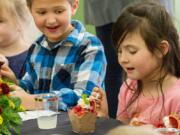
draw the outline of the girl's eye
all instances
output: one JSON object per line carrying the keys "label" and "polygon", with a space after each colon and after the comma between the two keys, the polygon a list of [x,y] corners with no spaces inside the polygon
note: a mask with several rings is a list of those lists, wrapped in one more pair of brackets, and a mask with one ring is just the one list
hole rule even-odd
{"label": "girl's eye", "polygon": [[137,51],[137,49],[133,48],[128,48],[129,53],[131,54],[135,54]]}
{"label": "girl's eye", "polygon": [[130,54],[134,54],[138,51],[132,50],[128,52],[132,53]]}

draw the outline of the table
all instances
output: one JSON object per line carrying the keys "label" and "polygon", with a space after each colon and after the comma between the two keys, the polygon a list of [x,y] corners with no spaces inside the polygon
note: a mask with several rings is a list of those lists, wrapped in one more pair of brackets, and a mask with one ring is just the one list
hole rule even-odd
{"label": "table", "polygon": [[[36,119],[25,121],[24,121],[22,126],[21,129],[21,134],[24,135],[77,135],[76,133],[72,132],[71,124],[70,123],[69,118],[66,112],[61,112],[58,116],[58,123],[56,128],[54,129],[42,130],[38,128]],[[103,135],[109,131],[111,129],[116,127],[117,126],[121,125],[123,124],[119,121],[114,119],[98,118],[96,124],[96,129],[94,133],[86,134],[87,135]]]}

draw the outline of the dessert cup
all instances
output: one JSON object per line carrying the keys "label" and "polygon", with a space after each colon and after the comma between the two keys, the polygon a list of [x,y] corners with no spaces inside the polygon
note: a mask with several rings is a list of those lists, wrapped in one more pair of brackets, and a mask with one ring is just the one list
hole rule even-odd
{"label": "dessert cup", "polygon": [[175,128],[158,128],[157,130],[160,134],[165,135],[179,135],[180,134],[180,130],[179,130]]}
{"label": "dessert cup", "polygon": [[83,114],[81,115],[77,115],[79,114],[75,113],[72,109],[68,111],[70,120],[72,127],[72,131],[80,134],[91,133],[95,131],[96,118],[96,114],[86,111],[88,112],[83,112]]}

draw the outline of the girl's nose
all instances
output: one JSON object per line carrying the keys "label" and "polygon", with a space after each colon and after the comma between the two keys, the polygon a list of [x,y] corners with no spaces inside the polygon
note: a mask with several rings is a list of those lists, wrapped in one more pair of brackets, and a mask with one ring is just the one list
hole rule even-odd
{"label": "girl's nose", "polygon": [[129,61],[127,55],[123,54],[125,53],[120,53],[122,54],[118,55],[118,59],[119,63],[127,63]]}

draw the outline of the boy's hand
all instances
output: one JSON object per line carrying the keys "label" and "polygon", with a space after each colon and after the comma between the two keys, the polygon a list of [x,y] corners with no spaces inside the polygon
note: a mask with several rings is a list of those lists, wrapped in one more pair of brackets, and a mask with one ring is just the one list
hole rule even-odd
{"label": "boy's hand", "polygon": [[26,92],[20,87],[16,85],[11,85],[10,89],[11,88],[13,90],[15,90],[11,92],[10,95],[14,97],[19,97],[20,98],[22,103],[21,103],[23,107],[27,110],[35,110],[35,98],[34,100],[35,96],[36,95],[32,95]]}

